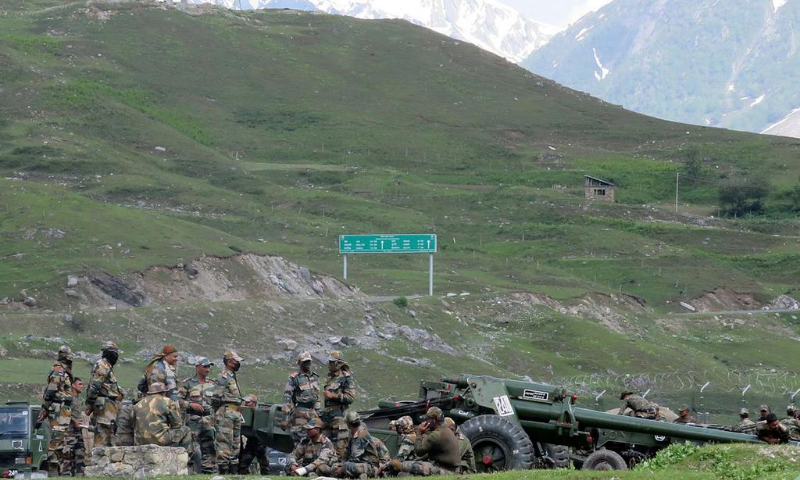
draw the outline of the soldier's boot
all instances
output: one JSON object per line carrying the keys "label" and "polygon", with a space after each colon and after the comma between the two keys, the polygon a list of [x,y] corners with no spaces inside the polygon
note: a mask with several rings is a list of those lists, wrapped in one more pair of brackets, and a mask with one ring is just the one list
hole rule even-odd
{"label": "soldier's boot", "polygon": [[227,465],[221,464],[218,467],[218,474],[220,475],[224,475],[228,473],[229,472],[228,467]]}

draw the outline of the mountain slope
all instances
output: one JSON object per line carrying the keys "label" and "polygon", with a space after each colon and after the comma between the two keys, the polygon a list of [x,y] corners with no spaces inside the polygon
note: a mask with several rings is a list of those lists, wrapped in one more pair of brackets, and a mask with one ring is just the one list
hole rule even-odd
{"label": "mountain slope", "polygon": [[525,68],[569,86],[642,113],[676,121],[760,132],[775,123],[800,106],[800,94],[795,87],[800,79],[800,68],[795,29],[800,17],[800,3],[767,0],[719,2],[715,0],[680,2],[618,0],[585,17],[521,63]]}
{"label": "mountain slope", "polygon": [[[405,0],[401,2],[389,0],[212,0],[214,4],[237,9],[285,8],[323,11],[328,13],[366,19],[403,19],[459,40],[464,40],[515,62],[521,61],[537,48],[545,44],[558,29],[528,19],[510,7],[488,0]],[[194,3],[204,3],[209,0],[189,0]]]}

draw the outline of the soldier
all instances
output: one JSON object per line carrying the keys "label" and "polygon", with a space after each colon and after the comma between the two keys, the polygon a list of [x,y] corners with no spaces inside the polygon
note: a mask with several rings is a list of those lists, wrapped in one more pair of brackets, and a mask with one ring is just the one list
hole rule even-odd
{"label": "soldier", "polygon": [[787,417],[779,422],[787,428],[790,440],[795,441],[800,441],[800,422],[797,418],[797,408],[793,405],[789,405],[787,408]]}
{"label": "soldier", "polygon": [[61,346],[57,353],[57,358],[48,376],[47,384],[43,394],[42,412],[37,420],[42,421],[47,418],[50,425],[51,437],[48,448],[48,469],[51,476],[58,476],[61,467],[64,445],[64,436],[70,426],[72,414],[71,410],[73,398],[72,393],[72,385],[73,381],[72,370],[73,354],[69,346]]}
{"label": "soldier", "polygon": [[[269,461],[267,448],[260,440],[257,436],[242,434],[242,444],[240,451],[238,473],[241,475],[246,475],[250,473],[250,469],[254,460],[257,460],[259,469],[261,475],[269,475]],[[255,409],[258,408],[258,397],[253,394],[249,394],[244,397],[244,406]]]}
{"label": "soldier", "polygon": [[788,443],[789,439],[789,432],[787,428],[779,422],[777,416],[773,413],[768,413],[764,421],[757,422],[756,427],[756,435],[762,440],[770,444]]}
{"label": "soldier", "polygon": [[116,431],[114,439],[114,446],[134,446],[134,431],[133,414],[135,406],[135,402],[125,399],[122,403],[120,410],[117,416],[116,427]]}
{"label": "soldier", "polygon": [[322,420],[317,417],[309,420],[303,427],[306,431],[306,435],[300,442],[289,456],[287,470],[290,476],[321,475],[331,475],[334,471],[334,466],[337,462],[337,458],[333,444],[322,432]]}
{"label": "soldier", "polygon": [[289,375],[284,393],[283,410],[286,419],[281,425],[282,429],[291,428],[291,435],[296,446],[305,435],[306,430],[304,426],[310,419],[318,417],[320,408],[319,395],[319,376],[311,370],[312,357],[310,352],[302,352],[298,358],[298,370]]}
{"label": "soldier", "polygon": [[185,448],[190,456],[193,449],[191,430],[183,424],[180,414],[178,404],[165,396],[166,388],[164,384],[159,382],[154,382],[147,391],[146,396],[135,405],[133,414],[134,426],[134,445],[155,445]]}
{"label": "soldier", "polygon": [[71,409],[71,421],[64,438],[64,444],[61,468],[61,474],[75,476],[83,472],[85,457],[85,448],[82,431],[86,427],[83,413],[80,407],[81,402],[80,398],[84,385],[83,380],[74,376],[70,393],[72,398]]}
{"label": "soldier", "polygon": [[761,405],[759,409],[760,417],[757,421],[757,422],[766,421],[766,418],[771,411],[772,410],[768,407],[770,406],[763,404],[765,405]]}
{"label": "soldier", "polygon": [[417,437],[412,418],[409,416],[403,416],[397,420],[390,422],[390,429],[395,430],[398,436],[398,450],[395,458],[401,461],[411,459]]}
{"label": "soldier", "polygon": [[380,468],[390,460],[389,452],[381,440],[370,435],[366,425],[362,423],[359,414],[351,409],[343,418],[349,430],[350,440],[342,457],[343,463],[336,466],[335,475],[341,478],[364,478],[377,476]]}
{"label": "soldier", "polygon": [[697,423],[696,419],[690,415],[689,408],[685,405],[681,405],[678,411],[678,417],[671,422],[677,424],[682,424]]}
{"label": "soldier", "polygon": [[179,404],[185,416],[186,424],[191,430],[194,443],[200,446],[201,462],[201,474],[215,474],[216,466],[215,437],[214,418],[211,403],[215,382],[208,376],[214,364],[205,357],[197,357],[195,364],[195,376],[184,380],[178,392]]}
{"label": "soldier", "polygon": [[138,388],[141,393],[145,393],[151,384],[157,382],[163,383],[166,387],[168,396],[175,402],[179,401],[177,380],[176,373],[176,367],[179,356],[179,353],[173,345],[167,344],[162,349],[161,353],[154,356],[146,366],[143,378],[139,383]]}
{"label": "soldier", "polygon": [[459,445],[459,452],[461,456],[461,461],[458,468],[456,469],[456,473],[462,475],[476,473],[475,458],[471,443],[468,438],[461,433],[452,418],[446,416],[445,423],[455,434]]}
{"label": "soldier", "polygon": [[461,464],[461,457],[458,440],[452,430],[444,425],[444,418],[442,410],[437,407],[430,407],[426,413],[426,421],[418,426],[418,438],[415,446],[414,455],[417,460],[401,462],[395,459],[390,462],[392,471],[401,472],[424,476],[452,474]]}
{"label": "soldier", "polygon": [[348,428],[344,418],[345,412],[355,399],[355,382],[351,376],[348,366],[340,352],[334,350],[328,359],[328,378],[323,392],[324,400],[324,409],[322,413],[324,428],[323,432],[334,444],[337,454],[341,459],[348,442]]}
{"label": "soldier", "polygon": [[629,391],[623,391],[620,396],[620,400],[624,400],[618,412],[619,415],[624,415],[627,409],[629,408],[633,411],[633,415],[638,418],[655,419],[657,418],[657,412],[654,404],[648,401],[641,396]]}
{"label": "soldier", "polygon": [[738,432],[750,434],[755,434],[756,423],[752,421],[749,417],[749,412],[747,408],[742,408],[739,413],[740,421],[737,425],[732,428],[733,431]]}
{"label": "soldier", "polygon": [[122,402],[122,395],[119,389],[113,370],[121,352],[114,342],[108,341],[103,344],[101,357],[92,368],[92,375],[87,398],[87,407],[85,413],[92,416],[92,424],[95,430],[94,446],[111,446],[118,410],[118,401]]}
{"label": "soldier", "polygon": [[212,409],[215,409],[215,447],[218,472],[222,474],[234,474],[238,472],[239,451],[241,440],[241,427],[243,420],[241,412],[242,397],[236,376],[241,364],[242,358],[234,351],[230,350],[225,353],[223,358],[224,368],[216,379],[212,399]]}

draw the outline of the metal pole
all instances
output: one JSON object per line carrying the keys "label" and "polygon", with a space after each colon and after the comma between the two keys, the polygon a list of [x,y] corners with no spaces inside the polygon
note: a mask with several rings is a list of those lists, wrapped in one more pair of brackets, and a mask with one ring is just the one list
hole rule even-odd
{"label": "metal pole", "polygon": [[599,402],[601,397],[605,394],[607,390],[604,390],[595,396],[595,408],[596,410],[600,410],[600,404]]}
{"label": "metal pole", "polygon": [[676,173],[676,183],[675,202],[675,211],[678,212],[678,206],[679,186],[679,173],[680,172]]}
{"label": "metal pole", "polygon": [[433,273],[434,269],[433,254],[429,254],[429,296],[433,296]]}
{"label": "metal pole", "polygon": [[344,280],[347,280],[347,255],[343,255],[343,276]]}
{"label": "metal pole", "polygon": [[704,396],[703,392],[711,383],[707,381],[704,385],[701,386],[700,391],[700,409],[699,416],[701,417],[700,421],[705,421],[707,424],[709,420],[709,412],[703,412],[704,408]]}

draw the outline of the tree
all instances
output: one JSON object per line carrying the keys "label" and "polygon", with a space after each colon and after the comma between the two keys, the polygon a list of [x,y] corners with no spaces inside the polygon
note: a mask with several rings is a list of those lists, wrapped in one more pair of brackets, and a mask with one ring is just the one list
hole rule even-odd
{"label": "tree", "polygon": [[747,214],[761,214],[764,210],[763,202],[769,193],[770,185],[767,179],[763,177],[757,176],[748,178],[742,177],[731,177],[723,181],[719,186],[718,193],[720,207],[723,214],[737,216]]}
{"label": "tree", "polygon": [[695,145],[690,145],[686,150],[684,154],[684,166],[685,174],[689,182],[693,182],[701,177],[704,159],[701,152],[700,148]]}

